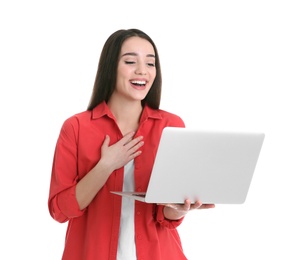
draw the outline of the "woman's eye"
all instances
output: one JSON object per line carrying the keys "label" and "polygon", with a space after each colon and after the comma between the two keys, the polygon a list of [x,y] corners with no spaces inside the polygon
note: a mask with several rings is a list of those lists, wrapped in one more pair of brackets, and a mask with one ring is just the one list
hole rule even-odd
{"label": "woman's eye", "polygon": [[136,62],[132,61],[125,61],[125,64],[134,64]]}
{"label": "woman's eye", "polygon": [[147,63],[148,66],[155,67],[155,64],[153,63]]}

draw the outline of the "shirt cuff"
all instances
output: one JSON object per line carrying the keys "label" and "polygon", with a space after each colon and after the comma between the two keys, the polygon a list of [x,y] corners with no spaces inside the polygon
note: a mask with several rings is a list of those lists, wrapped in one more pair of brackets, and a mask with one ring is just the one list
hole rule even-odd
{"label": "shirt cuff", "polygon": [[163,210],[165,206],[161,205],[158,205],[157,208],[157,212],[156,219],[158,223],[164,227],[171,229],[174,229],[178,227],[183,221],[184,217],[181,218],[177,220],[172,220],[165,218]]}
{"label": "shirt cuff", "polygon": [[53,210],[54,214],[53,215],[54,219],[55,219],[60,222],[64,222],[71,218],[78,217],[84,214],[85,208],[84,210],[80,210],[78,203],[76,199],[76,194],[75,189],[76,191],[76,185],[56,195],[52,202]]}

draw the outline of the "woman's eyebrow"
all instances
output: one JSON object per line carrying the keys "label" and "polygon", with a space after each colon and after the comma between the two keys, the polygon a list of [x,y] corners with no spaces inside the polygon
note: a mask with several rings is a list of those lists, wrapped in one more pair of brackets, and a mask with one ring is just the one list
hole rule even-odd
{"label": "woman's eyebrow", "polygon": [[[122,54],[122,56],[120,57],[127,56],[138,56],[138,54],[134,52],[129,52]],[[153,54],[147,54],[146,57],[150,57],[155,58],[155,55]]]}

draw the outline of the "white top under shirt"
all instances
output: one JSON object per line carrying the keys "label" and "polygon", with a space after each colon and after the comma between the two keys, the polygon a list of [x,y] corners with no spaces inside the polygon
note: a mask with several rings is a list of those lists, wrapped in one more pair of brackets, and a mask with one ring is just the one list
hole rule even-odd
{"label": "white top under shirt", "polygon": [[[120,228],[118,244],[117,260],[137,260],[136,253],[135,237],[134,226],[134,200],[126,197],[122,197],[122,207],[120,221]],[[123,191],[134,191],[134,159],[124,166],[124,176]]]}

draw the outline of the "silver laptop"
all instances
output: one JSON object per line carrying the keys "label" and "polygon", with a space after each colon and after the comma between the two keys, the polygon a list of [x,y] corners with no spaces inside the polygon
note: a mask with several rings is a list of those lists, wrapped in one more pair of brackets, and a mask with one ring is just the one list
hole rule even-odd
{"label": "silver laptop", "polygon": [[120,195],[125,196],[148,203],[183,203],[186,199],[190,199],[193,203],[197,200],[201,200],[202,203],[223,204],[241,204],[245,202],[250,185],[256,166],[263,142],[265,134],[256,132],[204,131],[186,128],[167,127],[163,130],[148,187],[146,192],[111,192]]}

